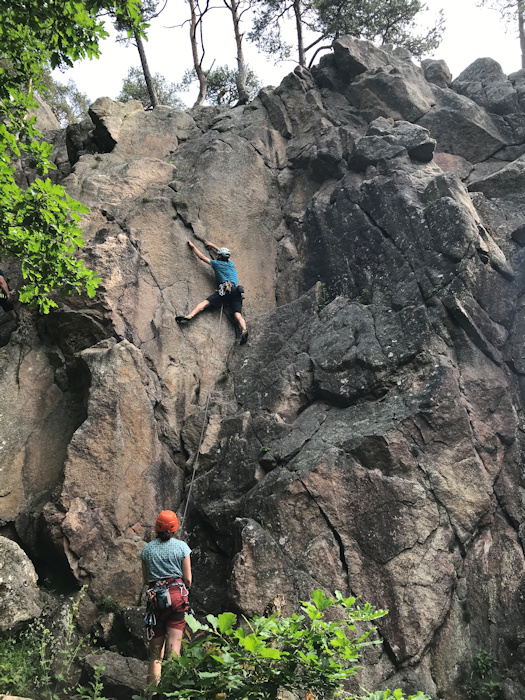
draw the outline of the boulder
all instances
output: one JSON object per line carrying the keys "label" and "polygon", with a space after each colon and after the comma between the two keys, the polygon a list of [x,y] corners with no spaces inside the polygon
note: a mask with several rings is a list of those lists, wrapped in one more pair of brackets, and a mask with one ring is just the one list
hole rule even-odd
{"label": "boulder", "polygon": [[490,58],[482,58],[477,60],[465,69],[451,84],[451,88],[458,93],[466,96],[482,107],[488,112],[502,115],[511,114],[519,111],[519,104],[518,95],[511,82],[504,74],[499,63]]}
{"label": "boulder", "polygon": [[525,103],[525,70],[523,69],[508,75],[508,78],[511,82],[517,94],[520,107],[521,110],[523,110]]}
{"label": "boulder", "polygon": [[142,695],[146,685],[147,663],[131,657],[122,656],[116,652],[106,651],[99,654],[89,654],[82,659],[83,672],[80,679],[80,684],[87,685],[93,678],[96,667],[102,666],[103,670],[100,679],[104,688],[104,694],[117,700],[131,700],[134,695]]}
{"label": "boulder", "polygon": [[441,88],[449,88],[452,82],[452,75],[445,61],[441,60],[426,59],[421,62],[421,66],[424,72],[425,78],[428,82],[436,85]]}
{"label": "boulder", "polygon": [[31,111],[31,114],[36,117],[36,128],[43,132],[51,130],[56,130],[61,128],[61,125],[58,119],[42,97],[41,97],[39,93],[34,93],[34,98],[38,105],[36,109]]}
{"label": "boulder", "polygon": [[501,198],[522,203],[525,203],[525,193],[524,189],[525,181],[525,156],[521,156],[520,158],[502,167],[498,167],[497,171],[489,174],[485,177],[471,181],[468,186],[469,191],[475,191],[482,192],[486,197],[493,198]]}
{"label": "boulder", "polygon": [[435,101],[432,91],[424,77],[422,70],[414,64],[409,53],[386,48],[379,48],[370,42],[363,42],[347,36],[333,42],[335,62],[341,82],[348,85],[346,95],[351,103],[370,121],[378,117],[387,117],[414,121],[430,110]]}
{"label": "boulder", "polygon": [[43,603],[37,584],[38,577],[31,562],[20,546],[11,540],[0,536],[0,633],[13,632],[23,624],[38,617],[42,611]]}
{"label": "boulder", "polygon": [[508,125],[500,116],[489,114],[469,98],[455,93],[451,90],[445,90],[435,86],[434,91],[436,98],[436,103],[433,108],[418,119],[418,124],[428,130],[431,137],[437,141],[437,150],[461,156],[472,163],[476,163],[487,159],[503,147],[514,143],[514,138]]}

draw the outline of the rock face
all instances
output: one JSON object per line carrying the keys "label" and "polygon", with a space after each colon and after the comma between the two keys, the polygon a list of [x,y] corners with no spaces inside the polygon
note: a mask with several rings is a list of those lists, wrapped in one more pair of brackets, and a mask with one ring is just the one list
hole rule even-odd
{"label": "rock face", "polygon": [[[523,583],[525,571],[521,457],[523,449],[525,203],[523,193],[525,140],[524,77],[519,72],[507,78],[489,58],[478,61],[453,82],[444,62],[427,62],[421,70],[407,53],[345,38],[310,72],[297,68],[277,89],[264,89],[252,103],[231,109],[203,108],[182,113],[163,107],[144,113],[136,104],[120,105],[102,97],[91,108],[92,125],[70,130],[67,142],[73,172],[63,181],[69,192],[92,209],[85,217],[86,258],[103,280],[95,300],[71,299],[47,318],[27,317],[0,353],[0,384],[9,400],[3,409],[1,517],[6,533],[13,527],[35,557],[44,550],[60,571],[86,584],[93,599],[107,594],[130,606],[138,603],[141,584],[138,555],[159,509],[185,510],[209,390],[211,401],[183,533],[193,547],[194,604],[201,613],[233,608],[251,616],[275,606],[288,613],[316,587],[357,595],[391,611],[379,624],[385,644],[369,661],[359,682],[371,688],[400,685],[450,700],[464,699],[475,653],[485,649],[497,661],[504,700],[524,697]],[[186,240],[210,240],[230,248],[245,290],[250,343],[236,346],[234,326],[216,313],[204,313],[185,329],[173,322],[213,290],[211,271],[192,255]]]}
{"label": "rock face", "polygon": [[28,557],[16,543],[4,537],[0,537],[0,633],[12,632],[23,623],[38,617],[42,610],[42,602],[39,590],[37,586],[37,576],[33,565]]}

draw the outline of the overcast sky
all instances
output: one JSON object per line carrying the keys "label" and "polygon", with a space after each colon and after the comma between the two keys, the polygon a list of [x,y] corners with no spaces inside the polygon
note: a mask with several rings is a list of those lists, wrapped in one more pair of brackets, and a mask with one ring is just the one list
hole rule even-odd
{"label": "overcast sky", "polygon": [[[422,16],[422,23],[430,24],[437,11],[443,8],[447,26],[443,42],[432,57],[445,60],[455,77],[477,58],[489,56],[498,61],[507,75],[521,68],[519,44],[516,31],[505,32],[498,11],[476,7],[476,0],[427,0],[428,11]],[[179,82],[185,70],[191,67],[191,55],[187,27],[175,28],[183,20],[179,13],[188,11],[188,5],[180,0],[168,0],[166,9],[152,24],[149,30],[146,50],[152,72],[161,74],[170,81]],[[102,57],[97,61],[84,61],[62,74],[55,72],[55,77],[63,83],[72,78],[82,92],[86,93],[92,102],[99,96],[117,97],[129,66],[140,66],[138,51],[132,46],[127,48],[116,43],[112,37],[102,43]],[[235,48],[228,10],[215,10],[205,28],[206,57],[211,57],[205,68],[209,68],[211,61],[215,58],[215,67],[226,64],[235,68]],[[276,65],[257,52],[253,46],[245,41],[245,51],[248,63],[255,71],[265,85],[277,85],[285,75],[295,68],[295,62],[291,61]],[[191,105],[196,97],[192,92],[182,96],[187,105]]]}

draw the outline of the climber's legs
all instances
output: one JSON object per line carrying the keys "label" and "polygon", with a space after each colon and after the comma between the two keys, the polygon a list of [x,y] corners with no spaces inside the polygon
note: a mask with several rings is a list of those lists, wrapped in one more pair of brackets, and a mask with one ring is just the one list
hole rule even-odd
{"label": "climber's legs", "polygon": [[241,313],[235,311],[234,316],[234,317],[243,332],[246,331],[246,322]]}
{"label": "climber's legs", "polygon": [[241,329],[241,338],[240,343],[241,345],[246,343],[248,339],[248,332],[245,319],[243,317],[240,312],[235,312],[234,317]]}
{"label": "climber's legs", "polygon": [[204,300],[197,305],[190,313],[185,316],[178,316],[174,319],[179,323],[187,322],[191,320],[199,313],[205,309],[210,306],[210,302],[208,300]]}

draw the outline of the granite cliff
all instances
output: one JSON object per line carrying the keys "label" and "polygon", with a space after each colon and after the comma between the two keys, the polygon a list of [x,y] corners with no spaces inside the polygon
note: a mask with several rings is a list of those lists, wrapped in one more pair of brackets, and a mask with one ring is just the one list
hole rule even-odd
{"label": "granite cliff", "polygon": [[[277,89],[266,88],[247,106],[179,111],[162,106],[145,113],[139,103],[118,104],[102,97],[91,106],[91,122],[54,132],[57,174],[71,195],[91,207],[84,220],[86,260],[100,272],[103,281],[95,299],[69,299],[46,318],[24,313],[21,327],[1,326],[0,375],[2,402],[0,533],[21,543],[42,573],[49,569],[87,586],[92,600],[109,594],[124,604],[137,605],[140,589],[138,555],[159,509],[184,509],[210,382],[214,390],[184,530],[194,552],[194,604],[199,611],[237,610],[251,616],[276,606],[288,613],[316,587],[357,595],[391,611],[379,624],[385,645],[371,654],[360,682],[366,686],[397,685],[453,700],[463,699],[474,654],[485,649],[498,660],[504,699],[519,700],[525,693],[523,473],[525,348],[525,70],[506,76],[492,59],[479,59],[454,81],[443,61],[425,61],[419,68],[408,53],[345,38],[311,72],[297,68]],[[234,325],[209,312],[182,330],[174,321],[213,290],[213,278],[185,243],[209,240],[230,247],[245,290],[250,342],[237,346]]]}

